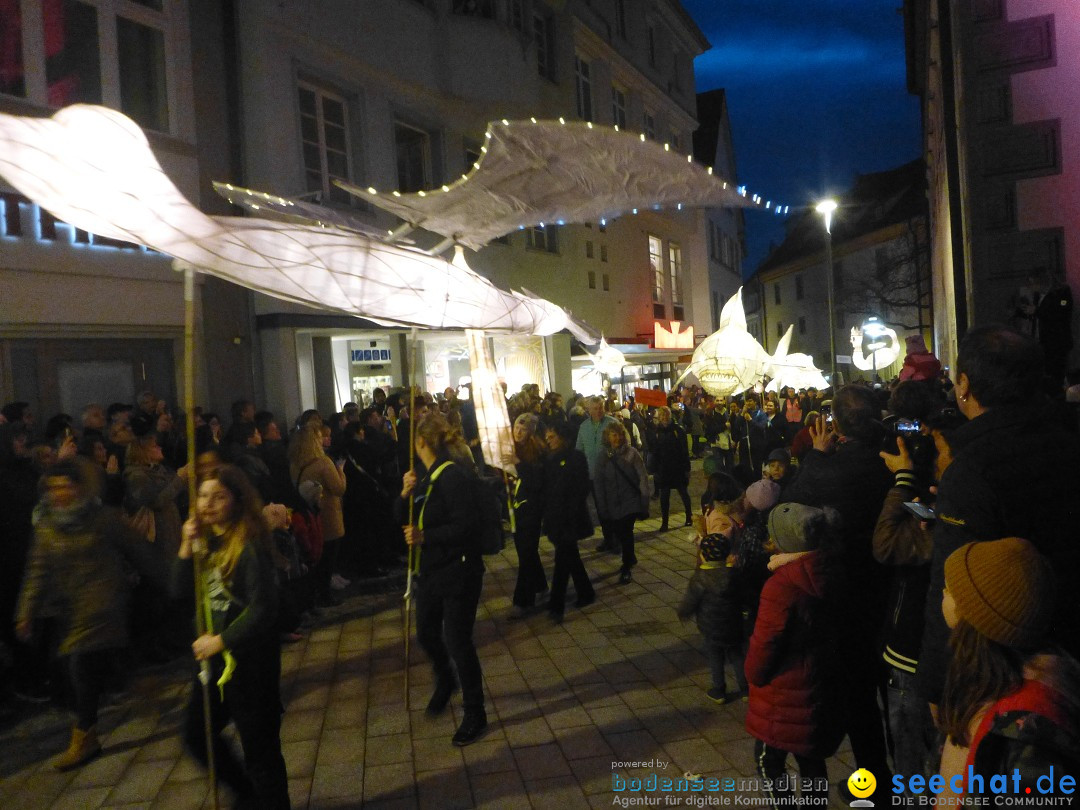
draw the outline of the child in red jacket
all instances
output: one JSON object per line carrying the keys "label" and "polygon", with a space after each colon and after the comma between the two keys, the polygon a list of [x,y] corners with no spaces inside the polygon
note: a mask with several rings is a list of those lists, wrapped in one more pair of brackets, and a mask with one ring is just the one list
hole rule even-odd
{"label": "child in red jacket", "polygon": [[754,736],[756,766],[766,794],[775,807],[790,803],[791,786],[783,782],[787,755],[794,754],[799,769],[803,796],[812,795],[826,804],[828,795],[826,758],[836,752],[843,735],[842,716],[831,686],[837,681],[833,673],[841,630],[830,605],[835,579],[831,565],[836,512],[790,503],[775,507],[767,520],[770,540],[776,551],[789,553],[788,562],[776,568],[762,589],[757,619],[747,652],[745,670],[750,689],[746,728]]}

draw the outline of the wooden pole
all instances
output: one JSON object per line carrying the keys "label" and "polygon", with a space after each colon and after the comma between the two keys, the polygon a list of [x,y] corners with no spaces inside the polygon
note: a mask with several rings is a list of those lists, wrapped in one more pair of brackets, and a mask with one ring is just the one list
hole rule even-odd
{"label": "wooden pole", "polygon": [[[411,601],[414,570],[418,569],[420,548],[410,544],[407,550],[407,584],[403,599],[405,612],[404,625],[405,675],[404,679],[405,691],[405,705],[407,710],[411,709],[410,686]],[[416,421],[413,379],[414,381],[417,352],[418,330],[414,327],[411,332],[410,341],[409,366],[407,376],[408,387],[409,429],[409,442],[408,446],[409,472],[413,471],[415,462],[415,443]],[[414,525],[414,493],[411,493],[408,503],[408,518],[410,526]]]}
{"label": "wooden pole", "polygon": [[[183,262],[185,315],[184,354],[184,406],[186,413],[186,427],[189,509],[189,514],[195,514],[197,497],[197,483],[195,471],[195,434],[194,411],[195,407],[194,342],[195,321],[194,280],[195,270],[192,265]],[[205,660],[200,663],[199,680],[201,684],[205,740],[208,763],[208,770],[214,810],[218,810],[219,802],[210,699],[210,688],[211,672],[209,662]],[[199,638],[207,631],[207,619],[203,611],[206,596],[203,569],[204,553],[192,553],[195,571],[196,629]]]}

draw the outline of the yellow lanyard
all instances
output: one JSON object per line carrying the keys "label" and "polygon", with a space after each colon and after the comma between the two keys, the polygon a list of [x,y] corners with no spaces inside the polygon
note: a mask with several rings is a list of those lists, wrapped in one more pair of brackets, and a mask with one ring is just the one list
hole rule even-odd
{"label": "yellow lanyard", "polygon": [[428,485],[420,511],[417,523],[417,528],[422,532],[424,528],[424,513],[432,492],[434,484],[441,473],[445,468],[453,464],[453,461],[447,461],[442,464],[430,475]]}

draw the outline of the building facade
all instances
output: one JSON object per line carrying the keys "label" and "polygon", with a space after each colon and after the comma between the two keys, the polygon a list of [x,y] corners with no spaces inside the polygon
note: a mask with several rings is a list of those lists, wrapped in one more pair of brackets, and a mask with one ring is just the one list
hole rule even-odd
{"label": "building facade", "polygon": [[1075,289],[1080,280],[1080,231],[1073,224],[1080,206],[1080,168],[1067,159],[1080,143],[1080,10],[1071,0],[978,0],[974,3],[945,0],[905,0],[909,89],[923,101],[924,143],[929,182],[931,244],[935,307],[935,347],[943,362],[950,365],[964,332],[972,326],[996,322],[1030,328],[1022,310],[1025,297],[1062,281]]}
{"label": "building facade", "polygon": [[[925,167],[920,159],[893,170],[858,176],[850,189],[837,199],[838,207],[832,219],[833,305],[832,323],[838,370],[846,381],[876,377],[887,380],[898,373],[903,361],[905,337],[914,334],[930,335],[933,312],[925,187]],[[824,222],[817,212],[809,208],[790,220],[785,240],[762,262],[744,295],[749,329],[771,354],[789,327],[794,327],[789,351],[810,354],[827,376],[830,371],[830,327]],[[873,317],[896,333],[897,358],[879,368],[874,366],[872,353],[866,351],[869,367],[858,355],[863,352],[862,325]]]}

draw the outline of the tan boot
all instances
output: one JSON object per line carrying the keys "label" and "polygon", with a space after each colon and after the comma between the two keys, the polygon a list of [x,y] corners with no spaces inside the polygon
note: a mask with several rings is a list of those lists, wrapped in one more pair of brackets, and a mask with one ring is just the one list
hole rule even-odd
{"label": "tan boot", "polygon": [[101,746],[96,735],[96,726],[85,731],[73,726],[71,741],[66,751],[55,759],[52,764],[54,768],[60,771],[65,771],[80,765],[96,756],[101,750]]}

